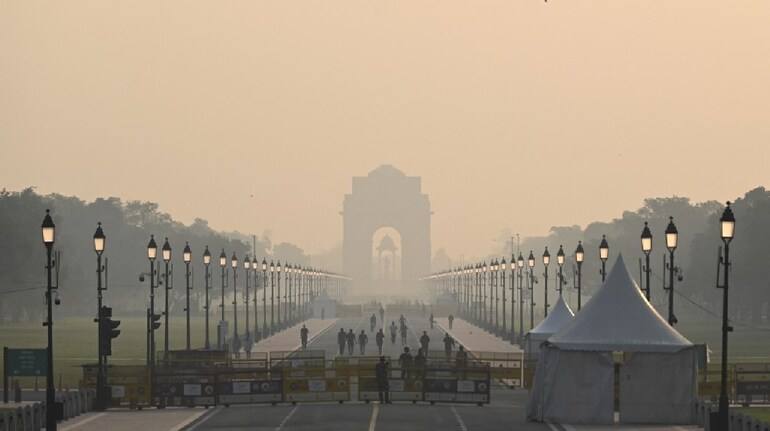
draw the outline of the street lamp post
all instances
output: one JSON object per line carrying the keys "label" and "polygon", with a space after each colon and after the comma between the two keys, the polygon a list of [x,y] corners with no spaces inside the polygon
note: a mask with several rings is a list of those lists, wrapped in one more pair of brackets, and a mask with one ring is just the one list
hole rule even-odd
{"label": "street lamp post", "polygon": [[609,246],[606,240],[605,235],[603,235],[602,240],[600,244],[600,259],[602,263],[601,271],[602,281],[604,283],[606,276],[606,262],[608,258],[609,254]]}
{"label": "street lamp post", "polygon": [[281,261],[277,261],[276,269],[277,273],[277,284],[276,288],[277,288],[276,292],[277,296],[277,306],[276,311],[277,313],[276,318],[279,331],[282,330],[281,309],[281,274],[282,266],[280,262]]}
{"label": "street lamp post", "polygon": [[559,296],[562,297],[563,293],[563,287],[564,283],[563,274],[563,266],[565,262],[565,254],[561,244],[557,254],[557,263],[559,267],[559,271],[558,275],[559,283],[558,288]]}
{"label": "street lamp post", "polygon": [[582,266],[584,259],[584,250],[582,245],[582,241],[579,241],[578,245],[575,251],[575,258],[577,265],[577,279],[578,301],[578,312],[581,308],[581,290]]}
{"label": "street lamp post", "polygon": [[100,221],[93,237],[94,247],[97,257],[97,315],[98,329],[97,333],[98,337],[98,359],[96,401],[96,411],[103,411],[105,408],[105,362],[103,354],[104,350],[102,332],[102,301],[103,297],[102,292],[104,290],[102,286],[102,273],[104,269],[101,262],[101,258],[105,247],[106,238],[103,232]]}
{"label": "street lamp post", "polygon": [[287,323],[290,324],[292,319],[292,303],[291,305],[292,297],[292,276],[293,268],[291,264],[286,264],[285,279],[286,277],[286,285],[284,295],[284,317]]}
{"label": "street lamp post", "polygon": [[45,325],[47,328],[47,341],[48,345],[47,352],[46,400],[46,429],[55,431],[57,427],[55,412],[55,396],[53,362],[53,318],[52,314],[53,296],[53,291],[55,288],[52,284],[52,273],[53,267],[52,254],[52,250],[55,239],[55,225],[50,215],[50,211],[47,208],[46,215],[41,226],[42,230],[43,241],[46,248],[46,255],[47,287],[46,291],[47,313],[47,318]]}
{"label": "street lamp post", "polygon": [[185,264],[186,268],[186,309],[185,307],[186,315],[186,349],[187,351],[191,350],[190,313],[190,292],[191,288],[190,281],[190,270],[189,266],[192,258],[191,250],[187,241],[185,247],[183,250],[183,260]]}
{"label": "street lamp post", "polygon": [[[255,343],[261,339],[261,332],[259,331],[258,316],[258,285],[257,281],[259,278],[259,263],[254,255],[252,262],[253,277],[254,291],[254,300],[253,298],[254,306],[254,329],[253,336]],[[262,285],[262,286],[264,290],[264,285]]]}
{"label": "street lamp post", "polygon": [[500,273],[499,271],[500,279],[500,288],[502,292],[502,328],[501,330],[504,337],[507,331],[506,314],[507,303],[505,287],[506,271],[506,266],[507,264],[505,258],[503,258],[500,263]]}
{"label": "street lamp post", "polygon": [[225,304],[225,290],[227,283],[226,272],[227,256],[223,248],[219,257],[219,261],[221,269],[221,300],[220,304],[221,314],[221,318],[218,325],[217,336],[217,345],[219,350],[225,350],[226,336]]}
{"label": "street lamp post", "polygon": [[203,256],[203,260],[205,268],[205,304],[204,308],[205,312],[205,339],[204,346],[206,350],[209,350],[211,346],[210,344],[209,313],[209,292],[210,286],[209,281],[210,277],[209,266],[211,262],[211,255],[209,251],[208,246],[206,246]]}
{"label": "street lamp post", "polygon": [[666,246],[670,253],[669,272],[669,286],[668,323],[673,327],[678,321],[674,314],[673,305],[674,307],[674,276],[677,269],[674,264],[674,252],[678,244],[678,232],[676,227],[673,222],[673,217],[670,217],[670,220],[665,232],[666,238]]}
{"label": "street lamp post", "polygon": [[263,291],[263,328],[262,328],[265,333],[264,335],[266,338],[268,329],[267,322],[267,311],[266,295],[267,279],[267,265],[266,258],[263,257],[262,266],[263,277],[262,281]]}
{"label": "street lamp post", "polygon": [[487,270],[488,270],[486,262],[484,262],[482,268],[482,276],[481,280],[482,284],[481,286],[482,295],[481,302],[482,320],[483,326],[489,327],[488,324],[488,317],[491,311],[488,311],[487,304]]}
{"label": "street lamp post", "polygon": [[171,283],[169,280],[169,263],[171,259],[171,248],[167,237],[162,248],[162,255],[165,265],[164,280],[165,284],[165,301],[164,324],[164,360],[168,360],[169,342],[169,292],[171,288]]}
{"label": "street lamp post", "polygon": [[650,264],[650,254],[652,249],[653,243],[653,237],[650,230],[648,226],[648,222],[645,222],[643,230],[641,236],[641,242],[642,250],[645,255],[645,264],[643,270],[645,273],[645,295],[648,301],[650,300],[650,275],[651,271]]}
{"label": "street lamp post", "polygon": [[524,314],[524,308],[523,285],[523,277],[524,259],[520,251],[517,259],[518,275],[518,281],[519,303],[519,341],[523,340]]}
{"label": "street lamp post", "polygon": [[238,358],[240,347],[240,341],[238,333],[237,308],[237,274],[238,260],[234,251],[231,260],[231,264],[233,271],[233,300],[232,304],[234,308],[234,320],[233,343],[233,352]]}
{"label": "street lamp post", "polygon": [[[247,253],[244,260],[244,270],[246,275],[245,292],[244,296],[245,312],[245,340],[249,340],[250,340],[249,307],[249,294],[250,284],[251,262]],[[250,343],[247,341],[246,346]],[[254,284],[256,285],[256,280]]]}
{"label": "street lamp post", "polygon": [[511,299],[510,336],[511,343],[515,342],[516,337],[515,332],[515,319],[516,291],[515,287],[516,285],[515,280],[516,262],[515,257],[512,253],[510,264],[511,275],[510,280]]}
{"label": "street lamp post", "polygon": [[274,278],[275,266],[272,260],[270,263],[270,273],[271,295],[271,314],[270,312],[271,322],[270,333],[272,336],[275,332],[275,309],[274,282]]}
{"label": "street lamp post", "polygon": [[529,276],[529,285],[528,287],[530,291],[530,331],[534,326],[534,309],[535,305],[534,298],[534,287],[535,281],[534,274],[535,258],[531,250],[528,258]]}
{"label": "street lamp post", "polygon": [[544,274],[543,272],[544,280],[544,317],[548,317],[548,310],[549,306],[548,299],[548,268],[550,261],[550,254],[546,246],[543,256],[542,256],[544,267]]}
{"label": "street lamp post", "polygon": [[148,359],[150,371],[150,385],[154,384],[155,364],[155,326],[154,291],[156,288],[154,262],[157,256],[157,246],[153,235],[152,235],[147,247],[147,255],[150,262],[150,313],[148,317]]}
{"label": "street lamp post", "polygon": [[728,303],[729,281],[729,271],[731,264],[729,258],[729,245],[734,236],[735,224],[735,218],[728,201],[725,209],[720,219],[720,225],[721,237],[725,246],[724,258],[719,260],[723,267],[724,277],[722,286],[717,286],[723,289],[722,341],[721,386],[719,398],[719,406],[718,410],[719,416],[719,431],[727,431],[729,428],[729,407],[727,393],[728,341],[728,333],[733,329],[728,323]]}

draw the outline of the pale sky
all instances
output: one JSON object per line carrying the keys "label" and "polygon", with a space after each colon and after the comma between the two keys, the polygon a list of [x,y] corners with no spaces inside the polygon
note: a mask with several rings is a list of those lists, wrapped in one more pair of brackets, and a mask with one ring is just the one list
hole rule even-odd
{"label": "pale sky", "polygon": [[381,164],[392,164],[411,176],[421,176],[434,211],[432,229],[433,248],[445,247],[452,257],[486,254],[503,228],[527,235],[546,235],[550,226],[606,221],[639,207],[645,197],[686,196],[696,201],[734,199],[753,187],[770,185],[770,1],[535,0],[475,1],[329,1],[58,1],[0,0],[0,187],[16,190],[35,185],[40,193],[56,192],[89,200],[107,196],[154,201],[179,221],[206,218],[214,229],[259,233],[271,229],[275,240],[292,242],[315,254],[342,241],[342,202],[354,176],[363,176]]}

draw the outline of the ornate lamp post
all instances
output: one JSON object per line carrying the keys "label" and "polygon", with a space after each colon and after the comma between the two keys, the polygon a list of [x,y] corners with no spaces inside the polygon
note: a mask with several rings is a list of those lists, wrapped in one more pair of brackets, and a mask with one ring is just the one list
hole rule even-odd
{"label": "ornate lamp post", "polygon": [[191,250],[187,241],[185,247],[183,250],[183,260],[185,264],[186,268],[186,309],[185,307],[186,315],[186,350],[191,350],[191,343],[190,320],[190,292],[191,288],[190,279],[190,270],[189,266],[192,258]]}
{"label": "ornate lamp post", "polygon": [[578,301],[578,312],[581,308],[581,286],[582,270],[582,266],[584,259],[584,250],[582,246],[582,241],[579,241],[578,245],[575,251],[575,258],[577,265],[577,279]]}
{"label": "ornate lamp post", "polygon": [[42,230],[43,241],[46,248],[47,264],[46,263],[47,279],[46,301],[47,303],[47,319],[44,325],[47,327],[47,364],[46,387],[46,429],[55,431],[57,427],[54,407],[55,403],[54,375],[53,366],[53,318],[52,320],[53,291],[55,288],[52,284],[52,271],[53,267],[52,258],[52,250],[55,240],[55,225],[50,215],[50,211],[47,208],[46,215],[41,226]]}
{"label": "ornate lamp post", "polygon": [[97,256],[97,315],[98,329],[97,333],[98,337],[98,363],[97,378],[96,411],[103,411],[105,408],[105,362],[103,353],[104,351],[102,332],[102,301],[103,297],[102,292],[104,290],[102,286],[102,273],[104,269],[101,262],[101,258],[105,247],[105,242],[106,238],[103,232],[100,221],[93,236],[94,249]]}
{"label": "ornate lamp post", "polygon": [[272,260],[270,263],[270,272],[271,294],[271,325],[270,332],[272,336],[275,332],[275,310],[274,305],[275,307],[274,284],[274,278],[275,266]]}
{"label": "ornate lamp post", "polygon": [[[253,335],[255,343],[261,339],[261,332],[259,331],[258,316],[258,284],[257,282],[259,278],[259,263],[254,255],[252,262],[254,290],[254,300],[253,298],[254,306],[254,330]],[[262,286],[264,290],[264,285],[262,285]]]}
{"label": "ornate lamp post", "polygon": [[559,280],[559,284],[558,288],[559,296],[562,297],[563,293],[564,280],[563,275],[563,266],[565,262],[565,254],[561,244],[557,254],[557,263],[559,267],[559,271],[558,276]]}
{"label": "ornate lamp post", "polygon": [[609,246],[606,240],[605,235],[603,235],[602,240],[600,244],[600,259],[602,263],[601,271],[602,281],[604,283],[606,276],[606,262],[608,258],[609,254]]}
{"label": "ornate lamp post", "polygon": [[284,303],[284,318],[289,325],[292,318],[292,303],[291,305],[292,297],[292,275],[293,269],[292,265],[287,263],[286,266],[285,276],[286,284],[285,282]]}
{"label": "ornate lamp post", "polygon": [[150,262],[150,314],[148,317],[148,338],[148,359],[150,370],[150,383],[153,384],[155,365],[155,335],[154,291],[156,287],[155,282],[155,275],[154,262],[157,256],[157,246],[153,235],[152,235],[147,247],[147,255]]}
{"label": "ornate lamp post", "polygon": [[[245,338],[248,340],[250,337],[249,310],[249,294],[250,284],[251,262],[247,253],[244,260],[244,269],[246,276],[246,281],[244,298],[245,310]],[[255,283],[256,286],[256,280]]]}
{"label": "ornate lamp post", "polygon": [[234,348],[233,350],[237,357],[239,353],[240,342],[238,332],[237,309],[237,274],[238,260],[234,251],[231,260],[231,264],[233,271],[233,294],[234,296],[232,304],[234,308],[234,320],[233,343]]}
{"label": "ornate lamp post", "polygon": [[266,258],[263,257],[262,265],[263,279],[263,300],[262,298],[263,306],[263,331],[265,331],[264,336],[267,336],[268,327],[267,324],[267,309],[266,298],[267,276],[267,265]]}
{"label": "ornate lamp post", "polygon": [[204,346],[207,351],[211,348],[210,342],[209,327],[209,294],[210,286],[209,281],[210,277],[209,266],[211,262],[211,255],[207,245],[203,254],[203,260],[205,268],[205,304],[204,308],[205,312],[205,339]]}
{"label": "ornate lamp post", "polygon": [[723,260],[720,257],[720,263],[723,265],[724,277],[722,286],[717,286],[723,289],[722,343],[721,384],[719,399],[719,425],[717,429],[720,431],[727,431],[729,428],[729,407],[727,394],[728,340],[728,334],[733,328],[729,325],[728,316],[729,271],[731,264],[729,258],[729,245],[734,236],[735,226],[735,218],[728,201],[725,209],[720,219],[720,225],[721,237],[725,246],[725,252]]}
{"label": "ornate lamp post", "polygon": [[520,323],[519,332],[519,338],[520,342],[523,338],[524,316],[524,308],[523,285],[523,277],[524,259],[520,251],[517,259],[518,275],[518,281],[519,303],[519,319]]}
{"label": "ornate lamp post", "polygon": [[653,237],[650,230],[648,226],[648,222],[645,222],[643,230],[641,236],[641,244],[642,250],[645,255],[645,263],[643,270],[645,273],[645,295],[648,301],[650,300],[650,275],[651,271],[650,264],[650,254],[652,249],[653,243]]}
{"label": "ornate lamp post", "polygon": [[670,217],[670,220],[665,232],[666,238],[666,246],[670,254],[670,261],[668,266],[670,278],[669,279],[669,286],[668,323],[673,327],[678,321],[674,314],[673,308],[674,300],[673,296],[674,292],[674,276],[677,269],[674,264],[674,252],[678,244],[678,232],[676,227],[673,222],[673,217]]}
{"label": "ornate lamp post", "polygon": [[543,253],[542,257],[544,268],[544,274],[543,272],[544,280],[544,317],[548,317],[548,310],[549,306],[548,299],[548,268],[550,261],[550,254],[546,246],[544,253]]}
{"label": "ornate lamp post", "polygon": [[500,263],[500,288],[502,292],[502,333],[504,337],[507,331],[506,322],[506,311],[507,303],[505,287],[506,271],[506,266],[507,264],[505,258],[503,257]]}
{"label": "ornate lamp post", "polygon": [[282,330],[281,307],[281,274],[282,266],[280,262],[281,261],[277,261],[276,269],[277,273],[277,303],[277,314],[276,318],[279,330]]}
{"label": "ornate lamp post", "polygon": [[166,285],[165,288],[165,300],[164,323],[164,353],[165,357],[164,360],[168,358],[169,344],[169,292],[171,288],[171,283],[169,280],[169,263],[171,259],[171,252],[172,250],[167,237],[162,248],[162,255],[165,265],[164,280]]}
{"label": "ornate lamp post", "polygon": [[535,280],[533,271],[535,264],[535,258],[531,250],[528,258],[529,276],[529,285],[528,287],[530,291],[530,329],[534,328],[534,309],[535,305],[534,298],[534,288]]}
{"label": "ornate lamp post", "polygon": [[221,300],[220,304],[221,314],[221,318],[218,325],[217,338],[217,345],[219,350],[225,350],[226,334],[226,326],[227,324],[225,318],[225,290],[227,283],[226,272],[227,256],[223,248],[219,258],[219,262],[221,269]]}

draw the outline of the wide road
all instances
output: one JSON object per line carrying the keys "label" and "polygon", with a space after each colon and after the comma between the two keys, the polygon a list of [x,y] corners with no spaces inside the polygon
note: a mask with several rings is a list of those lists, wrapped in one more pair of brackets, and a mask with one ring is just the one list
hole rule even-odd
{"label": "wide road", "polygon": [[[376,403],[367,404],[355,401],[343,403],[308,403],[295,405],[242,405],[212,409],[186,429],[191,430],[336,430],[447,430],[496,430],[549,431],[549,427],[544,424],[526,422],[525,417],[526,391],[521,390],[493,389],[490,404],[482,406],[459,404],[398,403],[383,405]],[[369,315],[362,318],[343,318],[310,342],[308,348],[325,350],[328,358],[332,358],[338,353],[337,334],[342,327],[346,332],[352,328],[357,335],[364,328],[370,340],[366,352],[367,356],[378,355],[373,333],[369,331]],[[419,346],[418,338],[426,330],[431,339],[430,350],[443,350],[443,333],[437,329],[431,330],[427,317],[407,316],[407,325],[409,329],[407,344],[414,354]],[[395,359],[404,350],[399,337],[391,344],[388,326],[394,320],[398,326],[398,315],[392,316],[386,315],[384,331],[386,336],[383,354]],[[376,331],[383,326],[378,317]],[[359,356],[358,345],[353,356]]]}

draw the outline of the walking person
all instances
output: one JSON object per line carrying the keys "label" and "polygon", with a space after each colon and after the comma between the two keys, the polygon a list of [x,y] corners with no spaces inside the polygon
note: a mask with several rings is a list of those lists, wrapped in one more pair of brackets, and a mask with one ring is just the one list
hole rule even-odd
{"label": "walking person", "polygon": [[425,366],[427,362],[427,358],[424,349],[418,349],[418,353],[414,358],[414,362],[415,378],[420,379],[424,377],[424,372]]}
{"label": "walking person", "polygon": [[400,332],[402,345],[406,345],[407,341],[407,327],[405,324],[400,327]]}
{"label": "walking person", "polygon": [[339,333],[338,334],[339,355],[341,356],[344,355],[344,351],[346,343],[347,337],[343,327],[341,328]]}
{"label": "walking person", "polygon": [[360,350],[360,355],[364,357],[365,353],[366,346],[368,342],[368,337],[363,328],[361,332],[358,337],[358,343]]}
{"label": "walking person", "polygon": [[350,329],[347,335],[346,335],[348,350],[349,355],[352,356],[353,354],[353,350],[354,346],[356,343],[356,337],[354,333],[353,334],[353,329]]}
{"label": "walking person", "polygon": [[467,365],[467,353],[462,345],[460,345],[457,352],[456,357],[456,366],[459,378],[459,372],[463,372],[461,373],[464,379],[467,373],[466,371]]}
{"label": "walking person", "polygon": [[300,331],[300,334],[302,349],[306,349],[307,347],[308,338],[309,330],[305,327],[307,326],[303,324],[303,325]]}
{"label": "walking person", "polygon": [[250,358],[252,347],[253,349],[253,342],[251,336],[247,333],[244,340],[243,345],[244,350],[247,359]]}
{"label": "walking person", "polygon": [[423,352],[427,355],[430,338],[427,334],[427,331],[423,331],[423,335],[420,338],[420,343],[422,347]]}
{"label": "walking person", "polygon": [[382,352],[384,341],[385,336],[382,328],[380,328],[375,337],[376,338],[376,342],[378,349],[378,354],[382,356]]}
{"label": "walking person", "polygon": [[401,368],[401,378],[410,378],[411,374],[411,370],[413,363],[413,358],[409,351],[410,351],[409,347],[404,347],[404,353],[401,354],[398,360],[398,363]]}
{"label": "walking person", "polygon": [[378,392],[380,403],[390,403],[389,396],[388,368],[388,364],[385,360],[384,356],[380,356],[379,362],[375,365],[375,375],[378,388]]}
{"label": "walking person", "polygon": [[406,320],[406,319],[402,313],[399,318],[399,322],[401,326],[405,326]]}
{"label": "walking person", "polygon": [[451,331],[453,325],[454,317],[451,313],[448,317],[448,326]]}
{"label": "walking person", "polygon": [[397,327],[394,320],[390,326],[390,331],[392,344],[395,344],[396,342],[397,331]]}
{"label": "walking person", "polygon": [[370,318],[370,332],[373,332],[376,326],[377,319],[375,314],[372,314]]}
{"label": "walking person", "polygon": [[433,329],[434,327],[434,316],[432,312],[429,317],[430,329]]}
{"label": "walking person", "polygon": [[380,321],[384,323],[385,321],[384,319],[385,311],[381,304],[379,310]]}
{"label": "walking person", "polygon": [[443,339],[446,359],[448,360],[451,358],[451,354],[452,350],[455,345],[455,342],[453,338],[447,333],[446,333],[444,338]]}

